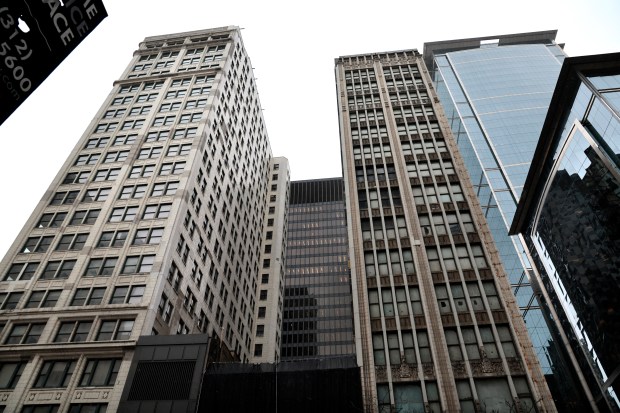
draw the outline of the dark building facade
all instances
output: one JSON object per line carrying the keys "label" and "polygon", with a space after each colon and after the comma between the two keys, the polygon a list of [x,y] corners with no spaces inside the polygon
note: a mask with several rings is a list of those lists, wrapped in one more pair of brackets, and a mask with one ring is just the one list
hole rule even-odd
{"label": "dark building facade", "polygon": [[355,353],[353,334],[352,300],[348,254],[347,232],[343,180],[339,178],[291,182],[289,203],[285,286],[281,352],[283,360],[289,360],[319,357],[330,357]]}
{"label": "dark building facade", "polygon": [[565,60],[512,227],[511,233],[520,233],[534,262],[542,291],[563,335],[568,351],[581,368],[579,378],[586,389],[592,410],[604,412],[620,410],[618,395],[620,388],[620,316],[620,219],[618,213],[620,204],[620,53],[572,58]]}

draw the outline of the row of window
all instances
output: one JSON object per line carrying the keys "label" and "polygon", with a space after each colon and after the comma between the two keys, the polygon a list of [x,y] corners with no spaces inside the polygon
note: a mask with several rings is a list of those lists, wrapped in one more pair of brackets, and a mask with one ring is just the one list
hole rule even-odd
{"label": "row of window", "polygon": [[[197,122],[202,119],[202,112],[196,112],[194,113],[188,113],[182,114],[178,117],[178,121],[175,122],[177,115],[163,116],[158,116],[154,118],[152,125],[153,127],[160,126],[166,126],[176,124],[185,124]],[[95,128],[94,133],[103,133],[114,132],[119,127],[119,122],[101,122]],[[135,119],[133,120],[127,120],[122,123],[120,130],[130,130],[139,129],[143,127],[145,123],[145,119]]]}
{"label": "row of window", "polygon": [[[153,176],[156,169],[156,164],[146,164],[144,165],[137,165],[132,167],[128,176],[128,179]],[[185,161],[163,163],[159,169],[159,175],[162,176],[180,174],[184,171],[186,165]],[[112,168],[110,169],[103,169],[96,171],[92,180],[93,182],[112,181],[116,180],[120,172],[121,168]],[[91,171],[82,171],[80,172],[69,172],[61,183],[62,185],[83,183],[87,182]],[[138,155],[142,159],[152,158],[160,155],[163,148],[160,147],[142,149]],[[167,156],[176,156],[180,154],[187,154],[191,148],[191,145],[174,145],[169,148]]]}
{"label": "row of window", "polygon": [[[109,387],[114,386],[122,361],[121,359],[87,359],[82,375],[77,385],[79,387]],[[48,360],[43,362],[33,386],[35,388],[67,388],[73,375],[77,364],[77,360]],[[27,362],[7,362],[0,365],[0,388],[7,389],[14,389],[19,381]],[[84,412],[93,410],[79,410]],[[71,407],[70,412],[75,411]],[[27,410],[36,412],[38,410]]]}
{"label": "row of window", "polygon": [[[59,325],[52,341],[56,343],[93,341],[109,341],[128,340],[131,336],[134,324],[134,320],[128,319],[107,319],[99,322],[91,338],[91,331],[94,324],[94,320],[81,320],[63,321]],[[15,323],[6,337],[3,342],[4,345],[14,345],[37,344],[43,332],[46,322],[30,322],[28,323]]]}
{"label": "row of window", "polygon": [[[145,142],[164,141],[171,137],[173,140],[177,140],[196,137],[197,131],[197,127],[192,127],[188,128],[176,128],[172,134],[170,130],[163,130],[146,133]],[[137,142],[138,134],[129,134],[127,135],[117,135],[112,142],[112,146],[132,145]],[[110,137],[90,138],[83,149],[105,148],[110,142]],[[118,151],[107,154],[102,163],[107,163],[123,161],[126,159],[127,151],[119,153]],[[91,165],[98,161],[100,154],[90,154],[78,159],[79,162],[76,161],[76,166],[83,165]]]}
{"label": "row of window", "polygon": [[[67,279],[75,266],[76,260],[67,259],[69,260],[48,261],[44,269],[40,275],[40,279]],[[120,273],[122,275],[127,275],[137,273],[150,273],[155,257],[154,255],[136,255],[127,257]],[[83,276],[87,277],[92,276],[111,276],[118,262],[118,257],[107,257],[105,258],[91,258],[85,270]],[[39,266],[40,262],[30,262],[26,263],[16,263],[12,265],[2,281],[29,280],[33,278]]]}

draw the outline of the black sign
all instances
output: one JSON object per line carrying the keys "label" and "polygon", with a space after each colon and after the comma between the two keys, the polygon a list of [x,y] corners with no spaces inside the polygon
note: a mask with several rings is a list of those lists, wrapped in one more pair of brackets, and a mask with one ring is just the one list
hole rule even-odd
{"label": "black sign", "polygon": [[107,15],[106,11],[101,0],[0,0],[0,124],[4,122],[8,117],[48,76]]}

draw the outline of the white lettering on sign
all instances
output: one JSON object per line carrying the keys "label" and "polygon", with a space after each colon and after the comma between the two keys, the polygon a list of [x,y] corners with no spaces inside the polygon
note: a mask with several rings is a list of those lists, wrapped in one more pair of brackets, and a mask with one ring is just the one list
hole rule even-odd
{"label": "white lettering on sign", "polygon": [[62,3],[64,7],[60,8],[61,4],[60,0],[41,0],[43,3],[48,5],[50,9],[50,15],[58,34],[66,47],[75,37],[75,35],[69,26],[67,18],[61,11],[67,10],[72,23],[77,27],[78,36],[82,37],[88,33],[89,29],[87,21],[84,17],[84,11],[89,21],[97,15],[98,11],[95,4],[91,4],[93,0],[84,0],[81,6],[79,4],[75,5],[76,0],[69,0]]}

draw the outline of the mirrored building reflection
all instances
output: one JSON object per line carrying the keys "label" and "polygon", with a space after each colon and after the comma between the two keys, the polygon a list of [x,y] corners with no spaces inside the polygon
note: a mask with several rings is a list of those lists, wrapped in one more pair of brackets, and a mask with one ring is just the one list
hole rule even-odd
{"label": "mirrored building reflection", "polygon": [[540,275],[543,291],[565,335],[566,344],[581,367],[582,378],[587,384],[588,395],[599,411],[619,411],[620,369],[620,256],[620,163],[620,54],[569,58],[565,60],[528,177],[511,232],[521,233]]}

